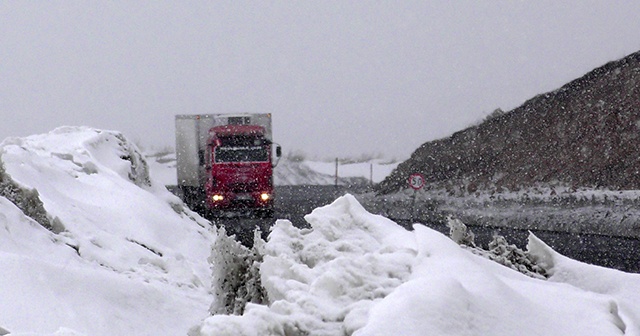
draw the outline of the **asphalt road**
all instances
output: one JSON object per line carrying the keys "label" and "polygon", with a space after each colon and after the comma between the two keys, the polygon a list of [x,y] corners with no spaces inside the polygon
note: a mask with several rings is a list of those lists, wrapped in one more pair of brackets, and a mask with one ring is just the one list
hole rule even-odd
{"label": "asphalt road", "polygon": [[251,246],[253,241],[254,229],[259,228],[262,234],[264,240],[268,234],[269,229],[275,222],[276,219],[286,219],[291,221],[293,225],[299,228],[309,228],[308,223],[304,220],[304,216],[312,212],[315,208],[329,204],[337,198],[347,192],[344,187],[326,186],[282,186],[276,187],[275,194],[275,213],[273,219],[230,218],[224,218],[216,220],[214,224],[224,226],[229,235],[236,234],[236,238],[246,246]]}
{"label": "asphalt road", "polygon": [[[629,272],[640,273],[640,240],[621,237],[615,237],[587,234],[570,234],[561,232],[537,231],[534,234],[560,253],[570,258],[592,264]],[[288,219],[297,227],[302,228],[309,227],[303,217],[315,208],[329,204],[338,197],[350,191],[343,187],[325,186],[283,186],[276,188],[276,211],[274,219],[261,219],[231,218],[219,220],[217,225],[224,225],[229,234],[236,234],[238,240],[242,241],[244,245],[251,246],[253,239],[253,232],[256,227],[260,228],[265,239],[270,227],[275,223],[275,219]],[[509,243],[525,250],[529,231],[525,230],[500,227],[490,227],[468,226],[476,237],[476,244],[485,248],[495,233],[504,236]],[[414,222],[427,222],[419,219],[410,220],[399,218],[391,218],[400,225],[410,230]],[[448,235],[448,228],[443,225],[426,223],[430,227]]]}

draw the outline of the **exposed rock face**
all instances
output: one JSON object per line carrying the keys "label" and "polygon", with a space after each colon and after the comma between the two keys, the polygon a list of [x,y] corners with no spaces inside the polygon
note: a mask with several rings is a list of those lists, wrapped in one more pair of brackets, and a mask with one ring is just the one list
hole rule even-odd
{"label": "exposed rock face", "polygon": [[577,187],[604,187],[614,189],[640,189],[640,51],[621,59],[604,65],[554,91],[534,97],[519,107],[502,114],[496,113],[479,125],[468,128],[449,137],[423,144],[387,178],[378,185],[378,191],[388,194],[407,187],[407,179],[410,174],[417,172],[424,174],[428,183],[446,185],[464,185],[468,190],[500,188],[514,189],[531,186],[538,183],[562,183]]}

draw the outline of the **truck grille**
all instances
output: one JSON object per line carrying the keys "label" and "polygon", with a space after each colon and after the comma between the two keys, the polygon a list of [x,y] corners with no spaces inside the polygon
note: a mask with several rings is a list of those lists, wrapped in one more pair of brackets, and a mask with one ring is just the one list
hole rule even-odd
{"label": "truck grille", "polygon": [[231,207],[235,209],[252,208],[254,207],[255,202],[252,200],[233,200],[231,203]]}
{"label": "truck grille", "polygon": [[237,183],[232,183],[228,185],[229,188],[232,192],[237,193],[242,193],[249,192],[257,190],[258,185],[254,182],[244,183],[239,182]]}

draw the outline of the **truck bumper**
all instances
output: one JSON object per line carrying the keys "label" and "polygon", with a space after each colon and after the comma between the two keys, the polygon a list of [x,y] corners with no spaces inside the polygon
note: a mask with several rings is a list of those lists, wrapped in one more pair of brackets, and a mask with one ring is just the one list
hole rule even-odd
{"label": "truck bumper", "polygon": [[267,193],[254,192],[250,193],[244,193],[240,194],[230,193],[218,193],[210,194],[207,198],[207,207],[212,210],[234,210],[257,209],[273,209],[273,193]]}

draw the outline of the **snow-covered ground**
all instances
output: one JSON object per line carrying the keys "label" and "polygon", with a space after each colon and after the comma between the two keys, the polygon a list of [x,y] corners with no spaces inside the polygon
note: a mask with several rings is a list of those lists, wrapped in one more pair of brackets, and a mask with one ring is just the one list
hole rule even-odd
{"label": "snow-covered ground", "polygon": [[[280,162],[274,171],[276,185],[331,185],[335,184],[336,169],[336,162],[314,161],[293,161],[289,160],[285,157]],[[381,160],[374,160],[365,162],[339,162],[338,167],[338,184],[345,185],[356,183],[379,183],[395,169],[399,163],[397,162],[388,162]]]}
{"label": "snow-covered ground", "polygon": [[[164,188],[157,171],[121,133],[80,127],[62,127],[47,134],[5,140],[0,146],[2,166],[0,191],[0,335],[267,335],[640,335],[640,276],[580,263],[559,255],[532,235],[529,244],[530,259],[546,270],[547,278],[530,276],[490,260],[480,251],[459,245],[445,236],[418,223],[408,232],[387,218],[368,213],[352,195],[345,196],[305,217],[312,229],[297,229],[287,220],[277,220],[265,244],[256,244],[250,258],[234,258],[247,252],[188,209]],[[223,311],[222,297],[251,298],[242,315],[210,315],[209,311]],[[224,293],[231,283],[252,284]]]}

